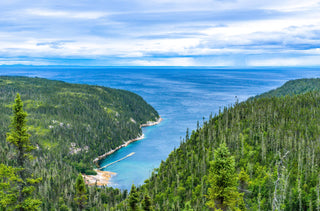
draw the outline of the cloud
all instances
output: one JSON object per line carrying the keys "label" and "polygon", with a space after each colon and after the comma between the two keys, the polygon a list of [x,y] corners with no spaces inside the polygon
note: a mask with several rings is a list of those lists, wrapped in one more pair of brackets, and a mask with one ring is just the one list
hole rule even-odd
{"label": "cloud", "polygon": [[137,60],[130,62],[131,65],[136,66],[196,66],[192,58],[162,58],[162,59],[144,60]]}
{"label": "cloud", "polygon": [[301,56],[296,57],[280,58],[275,58],[255,59],[248,61],[248,65],[251,66],[290,66],[288,67],[297,66],[320,66],[320,55],[316,56],[305,56],[299,57]]}
{"label": "cloud", "polygon": [[63,18],[82,19],[98,19],[107,16],[107,13],[102,12],[90,11],[71,11],[55,10],[51,10],[41,9],[35,8],[37,9],[28,9],[27,8],[26,13],[34,16],[46,17],[59,18]]}
{"label": "cloud", "polygon": [[146,25],[158,25],[165,24],[194,23],[215,23],[217,24],[233,22],[238,22],[251,20],[272,19],[279,17],[284,16],[288,13],[272,10],[263,10],[247,9],[242,10],[236,10],[214,11],[210,10],[190,11],[179,11],[143,12],[122,13],[110,15],[112,19],[118,22],[122,22],[130,24],[135,24],[142,23]]}
{"label": "cloud", "polygon": [[53,64],[47,61],[42,61],[37,59],[25,58],[15,58],[7,59],[1,58],[0,61],[0,65],[51,65]]}
{"label": "cloud", "polygon": [[189,66],[201,65],[212,66],[252,66],[272,64],[301,65],[318,65],[314,60],[318,58],[320,45],[320,7],[319,0],[300,1],[296,0],[271,0],[267,1],[237,0],[222,1],[218,0],[152,0],[148,1],[136,0],[117,0],[89,2],[72,0],[66,1],[59,0],[35,1],[12,0],[0,2],[0,61],[7,62],[35,63],[66,64],[70,61],[74,63],[96,65],[163,65],[174,66],[178,65]]}
{"label": "cloud", "polygon": [[35,45],[40,46],[49,46],[50,48],[57,49],[62,49],[64,47],[65,43],[73,42],[74,41],[63,40],[58,40],[60,41],[43,42],[38,43]]}

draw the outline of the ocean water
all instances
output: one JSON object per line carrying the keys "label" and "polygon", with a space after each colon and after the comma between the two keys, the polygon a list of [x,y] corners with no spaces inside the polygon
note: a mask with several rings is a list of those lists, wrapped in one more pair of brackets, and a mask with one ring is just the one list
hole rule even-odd
{"label": "ocean water", "polygon": [[187,127],[191,130],[196,128],[198,120],[200,125],[211,115],[216,113],[225,106],[231,105],[237,101],[242,101],[250,97],[280,86],[290,79],[320,77],[320,68],[271,68],[249,69],[221,69],[199,68],[142,68],[134,67],[130,68],[84,67],[9,67],[1,66],[0,75],[20,75],[34,77],[41,77],[51,79],[62,80],[67,82],[99,85],[132,91],[140,95],[159,112],[163,120],[159,125],[143,128],[145,139],[135,142],[111,155],[102,162],[102,166],[122,158],[135,151],[134,155],[104,169],[104,170],[118,173],[110,179],[112,188],[130,189],[131,184],[140,185],[148,178],[151,173],[169,154],[173,149],[178,147],[181,141],[185,136]]}

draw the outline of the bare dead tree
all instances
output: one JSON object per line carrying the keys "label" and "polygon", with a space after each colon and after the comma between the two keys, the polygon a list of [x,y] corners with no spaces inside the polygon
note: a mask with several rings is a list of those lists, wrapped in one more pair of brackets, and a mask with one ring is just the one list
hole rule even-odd
{"label": "bare dead tree", "polygon": [[280,210],[281,203],[278,197],[278,192],[277,194],[279,184],[282,177],[283,177],[281,169],[284,167],[284,160],[288,154],[289,152],[288,150],[282,157],[279,151],[279,153],[280,161],[278,162],[277,175],[277,179],[275,183],[274,193],[272,205],[272,209],[273,211],[278,210]]}

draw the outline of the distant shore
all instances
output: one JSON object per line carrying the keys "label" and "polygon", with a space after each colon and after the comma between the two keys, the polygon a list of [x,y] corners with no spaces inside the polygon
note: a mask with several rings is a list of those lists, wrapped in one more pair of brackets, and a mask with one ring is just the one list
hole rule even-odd
{"label": "distant shore", "polygon": [[[99,169],[100,168],[99,161],[104,159],[108,156],[112,154],[118,150],[122,148],[127,146],[133,142],[144,139],[144,133],[136,138],[129,140],[123,144],[119,146],[114,149],[111,150],[100,156],[99,156],[93,160],[93,161]],[[146,122],[148,123],[142,124],[141,123],[140,128],[145,127],[153,126],[158,124],[163,120],[160,116],[155,122],[151,121]]]}

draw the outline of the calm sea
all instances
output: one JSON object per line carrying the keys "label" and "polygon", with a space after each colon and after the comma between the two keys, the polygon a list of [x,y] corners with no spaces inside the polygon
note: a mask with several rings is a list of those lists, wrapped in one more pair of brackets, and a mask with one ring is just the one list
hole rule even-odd
{"label": "calm sea", "polygon": [[258,69],[221,69],[199,68],[126,68],[88,67],[8,67],[1,66],[0,75],[19,75],[61,80],[68,82],[100,85],[115,88],[128,90],[137,93],[156,109],[164,120],[159,125],[142,129],[146,138],[118,151],[104,160],[103,165],[110,163],[135,151],[134,155],[105,169],[117,173],[111,180],[111,187],[130,189],[132,183],[139,185],[147,179],[153,170],[159,166],[161,160],[165,160],[168,155],[173,149],[178,147],[181,140],[185,137],[186,129],[195,129],[199,120],[200,126],[203,121],[208,119],[209,115],[218,112],[220,108],[233,104],[237,100],[242,101],[250,97],[280,86],[290,79],[320,77],[320,68],[280,68]]}

